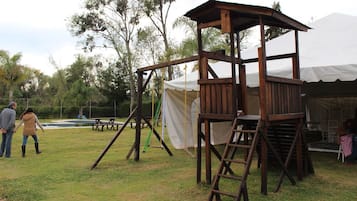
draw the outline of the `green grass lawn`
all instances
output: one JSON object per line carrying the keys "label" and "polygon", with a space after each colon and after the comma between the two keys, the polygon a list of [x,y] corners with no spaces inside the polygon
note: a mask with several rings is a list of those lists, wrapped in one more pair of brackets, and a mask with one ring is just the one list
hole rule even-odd
{"label": "green grass lawn", "polygon": [[[28,140],[26,158],[21,158],[21,129],[14,135],[12,153],[12,159],[0,158],[0,201],[37,201],[41,200],[52,201],[66,201],[70,200],[101,201],[115,200],[124,201],[199,201],[208,200],[209,186],[202,184],[196,184],[196,160],[184,151],[173,149],[169,142],[165,138],[173,153],[173,157],[169,156],[165,150],[151,147],[147,153],[140,153],[140,161],[136,162],[131,158],[126,161],[126,156],[134,142],[135,129],[127,128],[119,137],[95,169],[89,169],[109,142],[116,132],[106,130],[103,132],[93,131],[89,128],[76,128],[72,129],[47,129],[44,135],[39,131],[40,147],[43,153],[39,155],[35,154],[32,137]],[[254,161],[248,179],[248,190],[250,201],[276,200],[317,201],[357,200],[357,165],[347,166],[336,160],[336,154],[326,153],[311,153],[316,174],[305,178],[293,187],[286,178],[279,193],[273,193],[279,174],[279,170],[269,172],[268,196],[260,195],[260,174]],[[143,131],[142,142],[146,139],[148,129]],[[213,172],[216,172],[218,161],[214,159]],[[159,145],[153,136],[152,141],[152,146]]]}

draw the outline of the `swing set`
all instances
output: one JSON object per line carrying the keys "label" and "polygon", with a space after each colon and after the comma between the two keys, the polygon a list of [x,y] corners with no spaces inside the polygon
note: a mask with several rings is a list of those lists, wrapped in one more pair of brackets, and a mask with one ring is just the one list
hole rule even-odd
{"label": "swing set", "polygon": [[[137,101],[137,106],[133,110],[127,119],[116,133],[112,139],[107,145],[97,159],[90,168],[92,169],[96,168],[99,163],[126,127],[134,117],[136,114],[135,122],[135,126],[136,132],[134,144],[133,144],[126,157],[128,160],[134,152],[134,160],[137,161],[140,159],[140,153],[141,127],[141,122],[143,121],[147,124],[150,129],[149,133],[145,142],[144,148],[143,152],[147,151],[150,145],[151,139],[153,133],[157,139],[160,143],[160,147],[166,150],[166,151],[170,156],[174,155],[172,153],[155,127],[158,123],[159,118],[161,111],[161,106],[162,102],[159,98],[157,109],[154,108],[155,102],[154,94],[152,92],[152,112],[155,111],[155,112],[152,116],[153,123],[148,119],[142,115],[142,97],[143,93],[148,85],[156,69],[165,68],[174,65],[195,61],[197,62],[198,56],[193,56],[191,57],[177,60],[159,64],[138,69],[137,72],[138,76],[137,85],[138,92]],[[144,84],[144,75],[146,71],[150,71],[150,72]],[[164,125],[162,125],[162,135],[164,132]]]}

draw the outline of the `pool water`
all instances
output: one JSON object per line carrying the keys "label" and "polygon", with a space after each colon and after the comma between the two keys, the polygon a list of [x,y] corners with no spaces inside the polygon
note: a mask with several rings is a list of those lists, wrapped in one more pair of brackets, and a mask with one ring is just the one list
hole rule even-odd
{"label": "pool water", "polygon": [[74,119],[70,119],[66,120],[62,120],[55,122],[46,123],[42,123],[42,126],[45,128],[60,128],[77,127],[87,127],[92,125],[95,121],[94,120],[84,119],[86,120]]}

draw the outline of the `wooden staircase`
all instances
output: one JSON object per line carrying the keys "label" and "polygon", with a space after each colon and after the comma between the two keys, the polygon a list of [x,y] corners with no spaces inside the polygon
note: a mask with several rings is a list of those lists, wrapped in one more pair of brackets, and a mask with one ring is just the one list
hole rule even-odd
{"label": "wooden staircase", "polygon": [[[220,201],[222,196],[226,196],[234,198],[235,201],[240,201],[243,194],[244,201],[248,201],[248,195],[246,182],[253,156],[259,139],[260,117],[255,115],[243,115],[235,118],[232,126],[231,133],[227,141],[217,173],[214,178],[209,196],[209,201],[215,200]],[[230,170],[237,172],[233,174],[229,174]],[[238,186],[238,188],[232,188],[232,186]]]}

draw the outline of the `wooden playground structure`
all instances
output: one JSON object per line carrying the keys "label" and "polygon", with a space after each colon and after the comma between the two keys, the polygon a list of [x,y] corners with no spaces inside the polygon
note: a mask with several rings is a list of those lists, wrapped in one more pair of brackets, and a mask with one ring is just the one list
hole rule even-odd
{"label": "wooden playground structure", "polygon": [[[197,140],[197,183],[202,182],[202,153],[204,153],[205,175],[205,183],[212,186],[208,200],[221,200],[221,196],[227,196],[232,197],[236,200],[248,200],[247,180],[254,153],[258,151],[258,163],[261,173],[261,193],[267,194],[267,173],[269,165],[277,165],[282,171],[275,191],[279,190],[285,175],[294,186],[296,182],[291,174],[290,168],[295,170],[298,180],[314,172],[302,131],[304,120],[304,111],[302,106],[301,89],[303,83],[300,79],[298,35],[298,31],[307,31],[309,27],[285,15],[270,8],[217,1],[209,1],[187,12],[185,16],[197,22],[198,50],[198,55],[191,57],[140,68],[137,71],[138,78],[137,83],[137,107],[119,130],[92,167],[95,168],[104,155],[132,118],[136,116],[136,129],[135,142],[127,158],[134,152],[134,159],[139,161],[140,153],[141,121],[145,121],[149,127],[153,128],[150,121],[142,116],[142,95],[152,76],[154,70],[174,65],[195,61],[199,62],[200,110],[197,137],[204,140],[205,145],[203,152],[201,140]],[[284,54],[268,56],[266,55],[265,26],[271,26],[287,29],[295,32],[295,51]],[[246,77],[246,67],[247,63],[258,63],[259,69],[259,87],[260,115],[250,115],[248,108]],[[229,36],[230,51],[227,55],[222,52],[208,52],[203,49],[202,30],[209,27],[220,29],[222,33]],[[241,59],[239,33],[254,26],[260,26],[260,46],[257,51],[257,58]],[[232,128],[223,153],[219,153],[211,143],[210,122],[232,121]],[[292,78],[284,78],[268,75],[267,61],[278,59],[291,59]],[[219,78],[208,63],[212,61],[224,61],[231,64],[231,78]],[[237,185],[233,193],[223,189],[224,180],[231,180],[236,181]],[[212,177],[212,152],[220,161],[220,165],[214,177]],[[172,154],[154,128],[153,132],[168,153]],[[143,75],[149,72],[145,84]]]}

